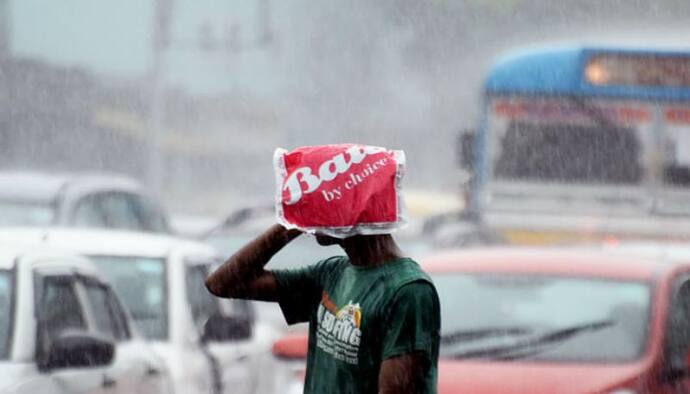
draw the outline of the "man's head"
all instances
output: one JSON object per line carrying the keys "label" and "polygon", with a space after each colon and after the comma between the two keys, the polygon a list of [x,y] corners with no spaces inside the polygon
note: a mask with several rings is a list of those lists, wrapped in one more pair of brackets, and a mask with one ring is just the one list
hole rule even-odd
{"label": "man's head", "polygon": [[352,261],[357,257],[376,260],[388,258],[392,256],[399,256],[401,253],[391,234],[367,235],[355,235],[347,238],[341,239],[321,234],[316,234],[317,243],[322,246],[338,245],[343,248]]}
{"label": "man's head", "polygon": [[321,234],[316,234],[317,243],[322,246],[338,245],[345,248],[347,246],[355,248],[360,248],[366,245],[371,245],[378,244],[391,237],[389,234],[375,235],[356,235],[349,237],[343,239]]}
{"label": "man's head", "polygon": [[367,235],[355,235],[345,238],[339,238],[317,233],[315,237],[319,245],[324,246],[339,245],[344,247],[347,245],[353,246],[358,245],[368,245],[391,242],[393,236],[389,234]]}

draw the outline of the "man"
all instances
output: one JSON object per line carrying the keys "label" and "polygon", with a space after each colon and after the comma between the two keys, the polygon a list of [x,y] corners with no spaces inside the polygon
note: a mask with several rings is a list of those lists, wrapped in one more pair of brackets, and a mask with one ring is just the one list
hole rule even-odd
{"label": "man", "polygon": [[287,230],[277,223],[234,254],[205,281],[210,292],[219,297],[240,298],[278,302],[288,323],[309,322],[309,345],[305,386],[305,393],[435,393],[440,324],[439,302],[433,283],[413,260],[404,258],[390,235],[356,235],[342,240],[317,234],[317,241],[322,245],[339,244],[348,256],[333,257],[303,269],[267,271],[264,267],[273,255],[301,233],[297,230]]}

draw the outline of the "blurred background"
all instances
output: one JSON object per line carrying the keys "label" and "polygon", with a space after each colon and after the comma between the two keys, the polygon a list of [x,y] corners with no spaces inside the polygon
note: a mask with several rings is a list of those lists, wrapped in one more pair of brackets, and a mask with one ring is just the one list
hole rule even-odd
{"label": "blurred background", "polygon": [[[348,142],[405,150],[407,158],[404,188],[411,227],[395,236],[406,254],[435,266],[443,317],[441,387],[478,392],[553,392],[557,382],[572,392],[631,393],[690,393],[690,281],[687,277],[690,233],[690,0],[231,0],[60,0],[0,0],[0,243],[63,248],[91,258],[131,313],[131,319],[88,296],[57,296],[35,315],[15,306],[15,298],[28,305],[38,292],[25,283],[14,291],[15,270],[22,278],[24,260],[2,249],[0,271],[0,358],[31,365],[26,376],[0,372],[0,391],[17,377],[53,376],[38,369],[62,348],[53,346],[82,314],[93,315],[82,336],[105,334],[112,358],[117,344],[127,342],[115,332],[136,324],[152,347],[131,348],[132,355],[160,357],[140,362],[124,357],[111,363],[116,371],[129,360],[138,377],[92,373],[96,380],[77,378],[74,388],[90,382],[111,392],[134,392],[130,382],[169,379],[176,392],[302,393],[307,342],[304,324],[288,329],[276,304],[220,301],[210,296],[202,283],[212,269],[274,221],[274,149]],[[343,252],[338,247],[321,248],[309,237],[302,237],[272,258],[269,268],[293,268]],[[575,245],[566,253],[524,254],[512,245]],[[32,336],[26,327],[42,324],[42,311],[66,322]],[[484,370],[454,369],[467,358],[482,358]],[[543,369],[526,369],[517,359],[552,362]],[[428,259],[442,248],[466,249],[480,248]],[[631,265],[616,253],[651,257]],[[496,280],[471,278],[479,265]],[[111,324],[95,327],[96,315],[111,315]],[[590,257],[592,251],[611,253],[606,259]],[[481,246],[502,246],[481,254]],[[562,360],[577,361],[573,370]]]}
{"label": "blurred background", "polygon": [[[293,148],[301,145],[344,142],[374,144],[406,150],[408,157],[406,188],[456,193],[461,181],[455,155],[455,140],[460,130],[474,127],[478,118],[481,79],[498,53],[514,47],[547,42],[630,37],[631,30],[639,33],[638,41],[660,34],[659,28],[681,29],[690,16],[690,2],[679,0],[567,0],[364,1],[249,0],[184,2],[171,0],[69,0],[54,2],[35,0],[0,0],[0,123],[0,166],[4,169],[25,168],[56,171],[102,170],[128,174],[144,182],[174,213],[216,215],[253,201],[271,203],[274,185],[270,154],[277,147]],[[688,36],[676,37],[681,44]]]}

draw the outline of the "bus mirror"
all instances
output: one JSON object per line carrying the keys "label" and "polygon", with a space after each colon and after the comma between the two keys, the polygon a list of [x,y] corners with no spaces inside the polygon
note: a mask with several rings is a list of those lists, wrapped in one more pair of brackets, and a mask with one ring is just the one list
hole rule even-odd
{"label": "bus mirror", "polygon": [[474,130],[462,130],[458,136],[457,146],[457,150],[458,162],[461,167],[470,172],[472,172],[474,165],[474,156],[475,134]]}

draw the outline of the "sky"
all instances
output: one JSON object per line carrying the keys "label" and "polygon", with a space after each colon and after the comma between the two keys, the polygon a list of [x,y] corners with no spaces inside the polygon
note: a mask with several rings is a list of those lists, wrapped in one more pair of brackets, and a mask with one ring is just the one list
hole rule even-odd
{"label": "sky", "polygon": [[153,17],[152,3],[138,0],[120,0],[116,2],[108,2],[101,0],[62,0],[58,2],[39,0],[23,0],[11,2],[12,21],[11,48],[15,54],[38,58],[59,64],[83,66],[110,74],[132,75],[145,72],[150,63],[150,23]]}
{"label": "sky", "polygon": [[[149,73],[152,63],[152,37],[155,2],[138,0],[66,0],[56,1],[34,0],[15,1],[11,3],[12,22],[11,45],[13,54],[45,60],[53,64],[84,67],[100,75],[123,78],[139,78]],[[272,48],[256,48],[252,43],[257,37],[257,2],[249,0],[220,1],[216,0],[197,0],[188,2],[177,1],[174,6],[171,33],[171,48],[165,53],[166,61],[165,74],[170,86],[183,88],[193,93],[208,94],[224,93],[236,89],[245,89],[249,86],[260,94],[271,94],[280,85],[270,67],[275,65],[263,52]],[[201,50],[198,44],[202,26],[208,26],[212,36],[220,38],[233,26],[237,26],[238,37],[247,49],[237,52],[221,50]],[[285,8],[276,3],[275,11],[284,12]],[[286,19],[275,15],[274,22]]]}

